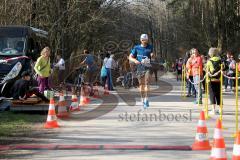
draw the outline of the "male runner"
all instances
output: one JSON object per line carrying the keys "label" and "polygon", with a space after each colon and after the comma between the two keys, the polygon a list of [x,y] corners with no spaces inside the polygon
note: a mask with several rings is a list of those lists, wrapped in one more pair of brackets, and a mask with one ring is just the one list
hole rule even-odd
{"label": "male runner", "polygon": [[134,62],[137,66],[137,72],[136,72],[139,82],[139,84],[140,92],[143,104],[143,108],[145,109],[149,107],[148,93],[149,89],[150,73],[150,68],[151,66],[150,61],[153,56],[153,48],[152,46],[148,44],[148,35],[146,34],[142,34],[140,38],[141,43],[140,45],[136,45],[131,51],[129,58],[130,61]]}

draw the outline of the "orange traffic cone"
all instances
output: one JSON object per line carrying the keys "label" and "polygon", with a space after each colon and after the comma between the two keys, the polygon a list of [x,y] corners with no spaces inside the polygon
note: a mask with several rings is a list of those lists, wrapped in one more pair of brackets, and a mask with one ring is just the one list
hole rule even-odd
{"label": "orange traffic cone", "polygon": [[216,127],[214,131],[214,137],[212,149],[210,159],[213,160],[227,160],[226,153],[226,151],[224,139],[222,133],[222,124],[219,118],[217,121]]}
{"label": "orange traffic cone", "polygon": [[60,96],[58,106],[58,110],[57,117],[60,118],[68,118],[69,116],[69,114],[67,110],[67,104],[64,97],[63,93],[60,93]]}
{"label": "orange traffic cone", "polygon": [[72,101],[70,106],[70,110],[71,112],[80,111],[80,108],[78,104],[78,100],[76,95],[72,95]]}
{"label": "orange traffic cone", "polygon": [[233,149],[233,153],[232,160],[240,160],[240,131],[237,132],[237,137],[236,137]]}
{"label": "orange traffic cone", "polygon": [[211,148],[208,138],[208,133],[206,123],[204,112],[205,111],[201,111],[200,116],[200,118],[198,122],[197,131],[194,144],[192,146],[192,150],[210,150]]}
{"label": "orange traffic cone", "polygon": [[108,85],[109,84],[105,83],[104,91],[104,95],[109,95]]}
{"label": "orange traffic cone", "polygon": [[93,87],[93,95],[94,93],[93,98],[100,98],[99,90],[98,89],[98,85],[97,85]]}
{"label": "orange traffic cone", "polygon": [[86,101],[85,92],[84,93],[85,88],[83,85],[81,88],[81,92],[80,99],[79,106],[85,106],[86,105]]}
{"label": "orange traffic cone", "polygon": [[47,120],[44,126],[44,128],[49,129],[54,128],[58,128],[59,126],[57,122],[57,118],[56,116],[54,103],[54,99],[50,99],[49,109],[48,114]]}
{"label": "orange traffic cone", "polygon": [[89,104],[90,103],[90,99],[89,95],[91,90],[91,87],[88,85],[86,85],[85,88],[85,97],[84,102],[85,104]]}

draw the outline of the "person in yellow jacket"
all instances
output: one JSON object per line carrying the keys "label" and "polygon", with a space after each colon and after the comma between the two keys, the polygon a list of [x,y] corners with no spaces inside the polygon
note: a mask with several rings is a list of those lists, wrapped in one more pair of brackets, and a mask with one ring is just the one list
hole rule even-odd
{"label": "person in yellow jacket", "polygon": [[210,48],[208,54],[210,57],[210,58],[207,63],[208,73],[209,71],[211,75],[215,75],[213,76],[209,76],[209,96],[210,105],[212,105],[212,111],[209,113],[213,115],[214,115],[217,113],[215,109],[217,104],[219,107],[220,105],[220,75],[221,75],[219,71],[220,71],[221,67],[221,59],[219,56],[219,50],[216,48]]}
{"label": "person in yellow jacket", "polygon": [[44,93],[44,90],[51,88],[49,86],[48,78],[50,75],[51,70],[50,63],[50,53],[51,51],[49,47],[45,47],[41,52],[41,56],[38,58],[36,63],[34,67],[34,69],[37,74],[37,78],[39,90],[40,93]]}

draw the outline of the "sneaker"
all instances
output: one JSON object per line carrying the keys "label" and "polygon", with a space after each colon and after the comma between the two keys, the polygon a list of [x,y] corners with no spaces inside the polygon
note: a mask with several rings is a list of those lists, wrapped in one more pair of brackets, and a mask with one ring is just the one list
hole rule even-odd
{"label": "sneaker", "polygon": [[194,104],[203,104],[202,101],[194,101]]}
{"label": "sneaker", "polygon": [[191,95],[189,94],[187,94],[186,97],[191,97]]}
{"label": "sneaker", "polygon": [[149,106],[149,101],[147,100],[146,99],[145,103],[148,108]]}
{"label": "sneaker", "polygon": [[143,103],[143,108],[146,109],[149,107],[149,101],[148,100],[144,102]]}
{"label": "sneaker", "polygon": [[212,110],[208,113],[211,115],[216,115],[216,111],[214,110]]}

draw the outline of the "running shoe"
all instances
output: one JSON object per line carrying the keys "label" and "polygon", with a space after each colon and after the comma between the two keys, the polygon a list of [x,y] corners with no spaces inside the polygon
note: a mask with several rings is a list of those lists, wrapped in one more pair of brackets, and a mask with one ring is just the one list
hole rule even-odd
{"label": "running shoe", "polygon": [[144,101],[143,104],[144,109],[147,109],[149,106],[149,101],[147,100],[148,101]]}
{"label": "running shoe", "polygon": [[212,110],[208,113],[211,115],[216,115],[217,113],[217,111],[213,110]]}
{"label": "running shoe", "polygon": [[149,101],[147,99],[145,102],[147,106],[148,108],[149,106]]}
{"label": "running shoe", "polygon": [[203,104],[203,102],[201,101],[194,101],[194,104]]}

